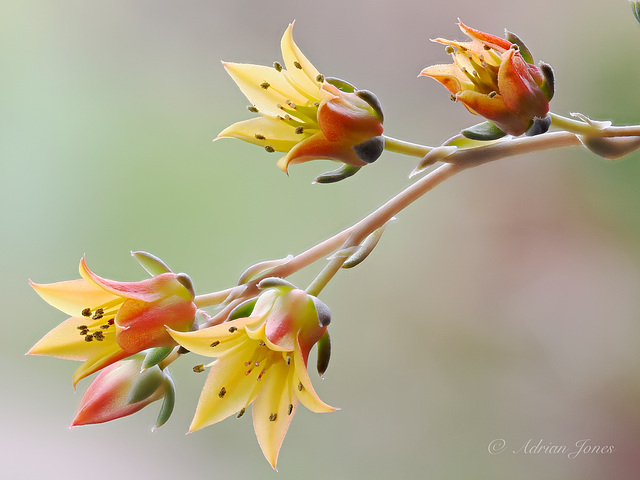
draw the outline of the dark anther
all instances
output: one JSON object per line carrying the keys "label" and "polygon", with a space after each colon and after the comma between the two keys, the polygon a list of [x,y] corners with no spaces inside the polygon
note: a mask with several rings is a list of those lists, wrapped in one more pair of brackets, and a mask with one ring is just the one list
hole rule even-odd
{"label": "dark anther", "polygon": [[302,383],[303,382],[299,382],[298,387],[298,391],[302,391],[304,387]]}
{"label": "dark anther", "polygon": [[243,408],[238,412],[237,417],[238,418],[239,418],[243,416],[246,410],[247,409]]}
{"label": "dark anther", "polygon": [[316,81],[320,83],[322,83],[324,82],[325,78],[322,74],[318,74],[316,77]]}
{"label": "dark anther", "polygon": [[288,409],[288,415],[291,415],[293,411],[293,404],[289,404]]}
{"label": "dark anther", "polygon": [[260,140],[264,140],[267,138],[264,135],[256,133],[255,136],[256,139]]}
{"label": "dark anther", "polygon": [[205,369],[204,365],[200,364],[193,367],[193,371],[196,373],[200,373],[205,371]]}
{"label": "dark anther", "polygon": [[258,113],[258,109],[256,107],[252,106],[248,106],[247,108],[250,112],[254,113]]}
{"label": "dark anther", "polygon": [[218,394],[219,397],[222,398],[226,395],[227,392],[225,387],[222,387]]}
{"label": "dark anther", "polygon": [[304,127],[300,126],[299,126],[295,129],[295,133],[298,134],[303,134],[304,130]]}
{"label": "dark anther", "polygon": [[278,62],[274,62],[273,67],[279,72],[281,72],[283,68],[281,64]]}
{"label": "dark anther", "polygon": [[215,347],[219,345],[220,343],[220,341],[216,341],[218,340],[215,341],[210,344],[211,347]]}
{"label": "dark anther", "polygon": [[297,61],[292,62],[297,69],[302,69],[302,68],[301,64]]}
{"label": "dark anther", "polygon": [[269,153],[274,153],[275,151],[275,149],[271,146],[267,145],[266,147],[265,145],[265,150]]}
{"label": "dark anther", "polygon": [[229,327],[228,331],[231,333],[233,333],[239,329],[236,328],[238,327],[233,326]]}
{"label": "dark anther", "polygon": [[91,310],[90,308],[86,308],[82,310],[82,316],[88,317],[91,316]]}
{"label": "dark anther", "polygon": [[277,420],[277,413],[271,413],[269,417],[269,420],[272,422]]}
{"label": "dark anther", "polygon": [[267,89],[270,87],[270,84],[266,81],[261,84],[260,83],[260,87],[266,90]]}
{"label": "dark anther", "polygon": [[88,326],[86,325],[81,325],[76,328],[79,330],[88,330]]}
{"label": "dark anther", "polygon": [[93,336],[91,335],[86,335],[85,337],[85,341],[88,342],[94,341],[93,340]]}

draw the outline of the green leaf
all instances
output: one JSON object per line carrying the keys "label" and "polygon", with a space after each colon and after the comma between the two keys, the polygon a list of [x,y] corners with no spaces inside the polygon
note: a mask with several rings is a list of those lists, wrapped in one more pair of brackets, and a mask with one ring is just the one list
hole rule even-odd
{"label": "green leaf", "polygon": [[533,56],[522,40],[515,34],[505,29],[506,39],[510,42],[518,46],[520,54],[525,61],[530,64],[534,64]]}
{"label": "green leaf", "polygon": [[323,184],[330,183],[334,183],[340,181],[353,175],[359,171],[362,167],[358,167],[346,164],[344,164],[337,169],[324,173],[320,175],[314,179],[313,183],[319,183]]}
{"label": "green leaf", "polygon": [[464,136],[472,140],[487,141],[496,140],[505,136],[507,134],[490,121],[486,121],[468,128],[461,132]]}

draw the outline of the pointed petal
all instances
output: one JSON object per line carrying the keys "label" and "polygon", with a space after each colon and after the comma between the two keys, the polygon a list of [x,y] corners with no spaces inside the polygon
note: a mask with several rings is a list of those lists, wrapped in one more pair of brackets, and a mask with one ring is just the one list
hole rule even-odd
{"label": "pointed petal", "polygon": [[85,336],[81,335],[78,327],[87,323],[87,319],[82,317],[72,317],[57,326],[49,332],[29,350],[28,354],[49,356],[71,360],[80,361],[85,361],[96,353],[96,351],[104,351],[109,350],[108,344],[115,344],[115,338],[113,334],[107,334],[102,342],[95,341],[87,342]]}
{"label": "pointed petal", "polygon": [[470,82],[461,79],[459,70],[455,64],[438,64],[426,68],[422,70],[419,76],[426,76],[434,79],[443,85],[447,90],[453,94],[456,94],[462,90],[462,85]]}
{"label": "pointed petal", "polygon": [[459,27],[466,35],[475,40],[477,40],[488,46],[493,48],[501,52],[508,50],[512,44],[508,40],[489,34],[480,31],[469,27],[465,25],[462,21],[459,21]]}
{"label": "pointed petal", "polygon": [[83,257],[81,260],[79,270],[82,277],[87,281],[93,283],[114,295],[139,300],[146,302],[152,302],[171,295],[180,295],[185,296],[190,292],[176,279],[176,275],[172,273],[165,273],[146,280],[135,282],[119,282],[105,279],[91,272],[88,268]]}
{"label": "pointed petal", "polygon": [[[167,329],[168,333],[173,337],[175,341],[188,350],[197,354],[210,357],[218,357],[235,347],[239,344],[247,340],[247,336],[243,331],[247,325],[251,325],[262,319],[249,316],[248,318],[242,318],[221,324],[191,332],[179,332],[171,329]],[[220,342],[213,346],[214,342]]]}
{"label": "pointed petal", "polygon": [[294,88],[286,78],[286,72],[279,72],[271,67],[248,64],[244,64],[225,62],[224,67],[246,97],[258,110],[261,114],[277,118],[282,112],[277,105],[284,105],[289,100],[302,105],[307,103],[308,99]]}
{"label": "pointed petal", "polygon": [[510,110],[530,119],[534,117],[544,117],[549,111],[548,99],[531,74],[530,65],[526,63],[519,53],[513,50],[508,50],[502,57],[502,62],[498,74],[498,85],[506,107]]}
{"label": "pointed petal", "polygon": [[240,347],[229,352],[215,361],[212,365],[204,387],[189,431],[192,432],[218,422],[237,412],[242,408],[246,406],[257,384],[257,378],[261,371],[261,368],[253,368],[249,374],[245,374],[249,369],[243,364],[252,359],[258,346],[258,342],[248,341]]}
{"label": "pointed petal", "polygon": [[34,289],[46,302],[70,316],[80,317],[82,311],[86,308],[94,308],[117,298],[114,294],[108,292],[94,284],[83,279],[66,281],[48,284],[38,284],[29,282]]}
{"label": "pointed petal", "polygon": [[299,143],[285,156],[278,161],[278,166],[285,172],[287,172],[289,164],[296,164],[318,159],[323,159],[336,160],[354,166],[360,167],[367,165],[357,155],[353,149],[351,144],[347,142],[331,142],[326,139],[322,132],[318,132]]}
{"label": "pointed petal", "polygon": [[125,352],[114,342],[106,342],[90,342],[96,344],[100,344],[98,349],[75,371],[72,379],[73,381],[74,388],[80,380],[118,361],[128,357],[130,354]]}
{"label": "pointed petal", "polygon": [[292,33],[293,23],[288,27],[283,36],[281,42],[281,48],[284,62],[292,80],[307,93],[311,96],[317,96],[319,88],[321,84],[316,79],[320,73],[309,61],[300,50],[294,42]]}
{"label": "pointed petal", "polygon": [[224,129],[218,136],[218,138],[236,138],[262,147],[269,146],[278,151],[283,152],[287,152],[305,137],[295,133],[295,129],[283,121],[270,117],[258,117],[236,123]]}
{"label": "pointed petal", "polygon": [[294,393],[306,408],[316,413],[322,413],[336,411],[337,409],[325,403],[319,398],[312,385],[306,368],[306,364],[299,347],[294,352],[293,364],[295,365],[294,388]]}
{"label": "pointed petal", "polygon": [[283,361],[277,361],[268,371],[262,380],[264,384],[259,394],[253,402],[253,417],[254,429],[259,443],[264,455],[275,470],[279,451],[293,416],[295,405],[291,397],[291,383],[293,366],[287,364]]}

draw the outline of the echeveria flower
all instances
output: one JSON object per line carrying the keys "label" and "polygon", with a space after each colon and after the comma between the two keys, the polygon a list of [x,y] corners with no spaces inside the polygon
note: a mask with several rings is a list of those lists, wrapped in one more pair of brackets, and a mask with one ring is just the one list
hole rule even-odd
{"label": "echeveria flower", "polygon": [[289,285],[266,289],[259,297],[250,315],[197,331],[184,333],[170,332],[183,347],[198,354],[217,358],[212,364],[189,431],[194,431],[223,420],[233,414],[243,415],[247,407],[252,403],[254,429],[263,453],[275,470],[280,448],[299,401],[314,412],[328,412],[336,410],[320,400],[311,384],[306,367],[310,349],[325,333],[330,317],[328,308],[316,298]]}
{"label": "echeveria flower", "polygon": [[262,116],[233,124],[222,131],[217,138],[234,137],[263,147],[269,152],[288,152],[276,163],[286,173],[289,164],[300,163],[316,159],[331,159],[356,167],[361,167],[376,160],[382,152],[384,141],[381,136],[383,116],[379,102],[371,92],[360,90],[345,82],[335,82],[340,88],[329,82],[304,56],[293,40],[291,23],[282,38],[281,47],[285,66],[276,62],[273,67],[225,62],[224,67],[251,103],[249,110]]}
{"label": "echeveria flower", "polygon": [[427,76],[435,79],[451,92],[454,100],[462,102],[471,113],[482,116],[491,121],[506,133],[517,136],[522,134],[530,128],[535,118],[545,118],[549,110],[549,101],[553,94],[553,83],[551,70],[548,65],[542,63],[540,68],[532,64],[533,61],[528,51],[521,52],[521,42],[515,43],[468,27],[460,21],[459,26],[466,35],[471,38],[471,42],[458,42],[437,38],[435,42],[447,45],[447,52],[452,55],[454,63],[430,66],[424,69],[420,75]]}
{"label": "echeveria flower", "polygon": [[110,365],[102,370],[87,389],[80,403],[77,414],[72,423],[72,427],[77,426],[107,422],[133,414],[150,404],[160,399],[164,400],[155,428],[161,426],[169,417],[173,408],[175,393],[173,382],[167,371],[160,369],[157,365],[143,370],[144,355],[138,354]]}
{"label": "echeveria flower", "polygon": [[119,282],[101,278],[89,270],[83,258],[79,269],[82,279],[48,284],[31,284],[38,294],[51,305],[71,316],[71,317],[46,334],[27,354],[51,356],[85,362],[74,372],[73,381],[74,387],[79,380],[117,361],[149,348],[177,345],[166,330],[166,326],[178,331],[186,331],[192,328],[196,309],[192,284],[187,274],[163,273],[149,279],[137,282]]}

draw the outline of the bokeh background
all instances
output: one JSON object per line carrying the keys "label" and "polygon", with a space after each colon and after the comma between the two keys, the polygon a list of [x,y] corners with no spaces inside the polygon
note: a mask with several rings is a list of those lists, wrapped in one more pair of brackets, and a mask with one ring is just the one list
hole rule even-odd
{"label": "bokeh background", "polygon": [[[248,117],[245,99],[221,67],[220,60],[268,64],[280,59],[279,40],[289,21],[296,20],[295,40],[320,71],[376,92],[385,107],[386,134],[435,145],[476,121],[434,81],[415,77],[426,65],[448,61],[441,47],[428,41],[436,36],[463,39],[455,24],[458,17],[479,29],[500,34],[505,27],[522,37],[537,57],[553,65],[558,83],[552,110],[564,114],[575,111],[621,124],[639,122],[640,30],[626,0],[438,1],[205,1],[115,0],[107,2],[23,0],[2,2],[0,14],[0,159],[1,289],[2,294],[0,464],[4,479],[165,478],[447,479],[638,478],[640,458],[640,153],[613,164],[577,148],[538,154],[493,163],[452,178],[398,216],[371,257],[357,269],[340,273],[321,296],[332,307],[334,355],[325,380],[314,379],[320,397],[343,410],[320,416],[300,408],[284,443],[276,475],[261,455],[248,415],[184,437],[205,378],[190,369],[202,359],[186,357],[171,368],[180,390],[175,414],[166,426],[151,434],[158,405],[111,424],[67,430],[87,381],[74,393],[70,379],[76,363],[23,354],[65,316],[39,300],[26,281],[49,282],[77,278],[77,263],[84,253],[95,272],[121,281],[145,278],[128,251],[146,249],[192,277],[199,293],[226,288],[253,262],[300,252],[356,221],[406,186],[416,160],[389,153],[351,179],[334,185],[310,185],[312,178],[334,166],[326,161],[292,167],[288,178],[273,165],[277,157],[238,141],[210,142],[226,125]],[[613,454],[513,454],[524,445],[566,446],[569,453],[584,438],[592,445],[614,445]],[[317,265],[291,278],[303,287],[321,269]],[[498,438],[507,442],[503,453],[490,455],[489,444]]]}

